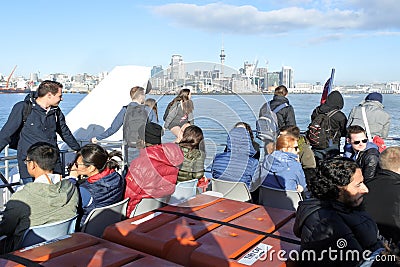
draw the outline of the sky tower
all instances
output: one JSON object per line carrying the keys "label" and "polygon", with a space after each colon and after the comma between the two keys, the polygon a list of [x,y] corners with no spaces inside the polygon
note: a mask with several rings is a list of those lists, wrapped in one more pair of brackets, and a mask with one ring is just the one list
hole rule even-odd
{"label": "sky tower", "polygon": [[221,78],[220,76],[221,80],[224,76],[224,64],[225,58],[226,56],[224,52],[224,48],[222,44],[222,46],[220,55],[221,67]]}

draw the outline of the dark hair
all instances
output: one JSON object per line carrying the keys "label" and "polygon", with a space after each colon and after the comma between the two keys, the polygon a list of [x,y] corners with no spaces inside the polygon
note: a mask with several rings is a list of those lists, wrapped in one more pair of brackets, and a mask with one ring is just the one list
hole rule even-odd
{"label": "dark hair", "polygon": [[88,166],[92,165],[101,172],[106,168],[110,169],[114,169],[118,170],[120,167],[118,162],[113,158],[114,156],[119,157],[122,161],[122,155],[120,151],[115,150],[109,153],[101,146],[97,144],[88,144],[84,146],[77,152],[75,162],[78,157],[82,155],[82,160],[84,165]]}
{"label": "dark hair", "polygon": [[332,159],[321,162],[317,169],[315,175],[310,176],[308,186],[313,196],[318,199],[325,200],[337,200],[339,197],[340,187],[348,185],[352,180],[352,178],[355,173],[358,166],[355,162],[347,158],[337,157]]}
{"label": "dark hair", "polygon": [[366,134],[366,132],[364,128],[358,125],[352,125],[347,128],[347,138],[351,138],[351,134],[355,134],[364,133]]}
{"label": "dark hair", "polygon": [[167,110],[169,110],[173,104],[179,101],[181,101],[183,111],[185,112],[183,113],[190,113],[194,110],[194,106],[192,101],[189,99],[190,89],[186,89],[187,88],[180,90],[180,91],[176,97],[169,103],[166,109]]}
{"label": "dark hair", "polygon": [[203,151],[204,151],[204,138],[203,133],[200,127],[193,125],[189,125],[191,126],[186,127],[183,133],[182,139],[179,143],[180,146],[185,147],[191,150],[194,149],[199,149]]}
{"label": "dark hair", "polygon": [[281,96],[286,96],[288,94],[288,90],[287,90],[286,86],[282,85],[279,85],[279,86],[275,88],[274,95]]}
{"label": "dark hair", "polygon": [[242,122],[238,122],[233,126],[236,127],[244,126],[248,132],[252,141],[254,141],[254,137],[253,132],[250,125],[248,123],[241,121]]}
{"label": "dark hair", "polygon": [[292,125],[285,125],[280,128],[280,132],[286,131],[289,134],[294,136],[298,138],[300,138],[300,131],[299,127]]}
{"label": "dark hair", "polygon": [[58,149],[53,146],[53,145],[43,142],[38,142],[29,147],[26,158],[36,163],[41,169],[49,171],[53,171],[56,165],[56,164],[58,157]]}
{"label": "dark hair", "polygon": [[49,92],[54,95],[58,93],[58,90],[63,88],[63,86],[61,83],[54,81],[48,80],[46,80],[42,82],[37,89],[37,95],[38,97],[42,97],[49,93]]}
{"label": "dark hair", "polygon": [[153,110],[156,116],[158,122],[158,109],[156,100],[152,98],[147,98],[149,99],[146,99],[144,104],[149,107]]}

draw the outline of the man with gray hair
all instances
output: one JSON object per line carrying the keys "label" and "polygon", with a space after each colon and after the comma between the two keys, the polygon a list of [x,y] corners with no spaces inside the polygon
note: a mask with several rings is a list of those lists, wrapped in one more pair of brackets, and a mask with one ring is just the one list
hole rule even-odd
{"label": "man with gray hair", "polygon": [[400,146],[394,146],[388,148],[381,153],[380,158],[380,164],[381,168],[374,177],[368,184],[369,189],[369,193],[365,199],[365,204],[367,212],[370,214],[377,223],[381,235],[382,235],[388,240],[392,239],[395,243],[400,242]]}

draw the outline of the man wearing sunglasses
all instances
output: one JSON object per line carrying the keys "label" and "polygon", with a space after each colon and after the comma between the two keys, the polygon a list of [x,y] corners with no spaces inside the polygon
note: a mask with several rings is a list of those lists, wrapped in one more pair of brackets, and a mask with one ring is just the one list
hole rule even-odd
{"label": "man wearing sunglasses", "polygon": [[351,145],[351,149],[349,146],[349,150],[344,153],[345,157],[353,159],[359,166],[362,170],[363,177],[366,184],[374,177],[378,168],[379,164],[379,158],[380,154],[377,146],[373,143],[368,141],[365,129],[358,125],[353,125],[347,128],[347,143]]}

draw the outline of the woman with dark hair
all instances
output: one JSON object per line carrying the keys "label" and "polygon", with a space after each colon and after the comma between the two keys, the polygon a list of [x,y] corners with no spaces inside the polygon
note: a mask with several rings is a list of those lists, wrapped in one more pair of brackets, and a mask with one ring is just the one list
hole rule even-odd
{"label": "woman with dark hair", "polygon": [[159,122],[158,115],[158,109],[156,100],[152,98],[149,98],[145,100],[144,104],[149,107],[154,111],[156,117],[156,121],[153,121],[157,123]]}
{"label": "woman with dark hair", "polygon": [[202,130],[198,126],[192,125],[185,128],[181,141],[178,143],[182,151],[184,156],[184,160],[182,165],[179,170],[177,182],[180,182],[195,179],[201,179],[204,175],[204,163],[205,159],[204,144],[204,138]]}
{"label": "woman with dark hair", "polygon": [[112,157],[119,157],[122,161],[122,154],[118,151],[113,151],[109,154],[102,146],[95,144],[86,144],[77,154],[75,160],[71,168],[71,172],[83,178],[83,179],[76,181],[79,187],[81,199],[81,208],[80,221],[82,226],[89,212],[95,208],[107,206],[118,202],[123,199],[124,184],[124,180],[120,174],[116,171],[120,168],[119,163]]}
{"label": "woman with dark hair", "polygon": [[179,93],[168,105],[166,109],[163,117],[164,121],[164,128],[169,129],[177,138],[181,128],[186,124],[193,125],[194,121],[193,116],[193,112],[194,108],[193,103],[191,99],[191,93],[189,89],[182,89]]}

